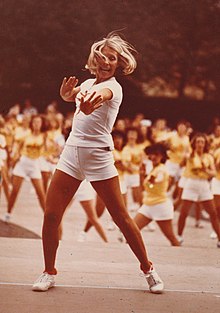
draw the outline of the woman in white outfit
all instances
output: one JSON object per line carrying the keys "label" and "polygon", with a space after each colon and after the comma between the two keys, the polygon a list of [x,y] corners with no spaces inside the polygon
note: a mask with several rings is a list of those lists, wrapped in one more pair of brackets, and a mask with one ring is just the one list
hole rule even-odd
{"label": "woman in white outfit", "polygon": [[120,189],[117,169],[114,165],[114,160],[112,152],[114,148],[111,133],[122,99],[122,88],[115,78],[115,73],[121,70],[125,75],[133,72],[136,66],[136,61],[132,53],[135,51],[130,45],[117,34],[111,33],[108,37],[96,42],[92,46],[86,67],[96,78],[86,80],[79,87],[77,77],[64,78],[60,91],[61,97],[68,102],[76,102],[76,109],[73,120],[72,129],[61,156],[47,192],[46,209],[43,228],[43,242],[45,265],[45,271],[34,284],[32,290],[46,291],[55,285],[54,277],[57,273],[55,266],[56,253],[59,241],[58,228],[66,208],[83,180],[86,179],[91,182],[92,186],[103,200],[114,221],[122,231],[129,245],[140,262],[140,267],[147,279],[151,292],[161,293],[163,289],[163,283],[148,259],[142,237],[138,228],[127,212]]}

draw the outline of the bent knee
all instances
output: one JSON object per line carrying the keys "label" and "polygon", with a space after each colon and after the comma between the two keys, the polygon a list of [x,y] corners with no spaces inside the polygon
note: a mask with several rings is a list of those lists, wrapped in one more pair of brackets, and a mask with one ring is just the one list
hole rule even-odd
{"label": "bent knee", "polygon": [[44,223],[53,224],[51,225],[56,225],[58,226],[60,224],[61,218],[59,215],[53,212],[45,212],[44,217]]}

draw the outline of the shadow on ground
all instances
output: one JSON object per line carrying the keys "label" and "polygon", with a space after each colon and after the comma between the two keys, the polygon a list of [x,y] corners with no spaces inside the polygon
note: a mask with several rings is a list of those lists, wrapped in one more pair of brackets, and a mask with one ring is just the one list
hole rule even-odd
{"label": "shadow on ground", "polygon": [[27,229],[15,224],[11,223],[6,223],[1,220],[0,221],[0,237],[18,238],[37,239],[41,239],[41,237],[35,233]]}

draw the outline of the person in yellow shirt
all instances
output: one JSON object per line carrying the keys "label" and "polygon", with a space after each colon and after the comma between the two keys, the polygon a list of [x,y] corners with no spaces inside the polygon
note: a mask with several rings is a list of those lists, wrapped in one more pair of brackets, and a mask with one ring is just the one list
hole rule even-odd
{"label": "person in yellow shirt", "polygon": [[20,154],[13,170],[12,175],[12,191],[9,198],[7,212],[5,216],[5,222],[9,222],[11,217],[11,213],[13,209],[18,193],[22,185],[24,178],[29,177],[34,187],[38,197],[40,205],[44,212],[45,206],[45,194],[40,168],[39,161],[39,157],[40,157],[45,145],[45,135],[42,131],[43,119],[40,115],[35,115],[37,116],[33,116],[30,123],[31,133],[25,137],[19,148]]}
{"label": "person in yellow shirt", "polygon": [[172,137],[171,135],[167,141],[167,143],[169,148],[168,153],[169,158],[166,162],[166,164],[170,177],[170,187],[176,183],[180,178],[183,167],[185,164],[186,158],[189,156],[190,152],[190,140],[188,134],[187,135],[188,129],[188,123],[184,121],[181,121],[177,123],[176,132],[173,132]]}
{"label": "person in yellow shirt", "polygon": [[[215,149],[214,155],[213,153],[215,163],[216,171],[216,175],[212,178],[211,185],[211,189],[214,196],[214,200],[216,208],[219,221],[220,221],[220,149],[219,147],[216,151]],[[213,231],[210,236],[212,239],[216,239],[217,238],[217,234]]]}
{"label": "person in yellow shirt", "polygon": [[129,210],[136,211],[142,203],[142,196],[140,182],[140,169],[142,165],[143,161],[143,156],[144,154],[142,146],[138,144],[138,139],[139,133],[137,127],[129,127],[126,131],[126,144],[122,151],[122,162],[126,170],[125,177],[127,188],[131,188],[133,204],[133,207]]}
{"label": "person in yellow shirt", "polygon": [[167,195],[167,191],[169,183],[169,175],[164,163],[167,157],[166,152],[166,148],[162,143],[158,143],[151,146],[145,148],[145,152],[149,157],[152,162],[153,167],[151,171],[144,180],[142,185],[144,190],[143,203],[137,214],[134,219],[136,223],[140,230],[147,226],[152,220],[156,221],[160,228],[163,233],[167,238],[173,246],[179,246],[180,244],[174,233],[173,228],[172,222],[174,214],[174,210],[173,205],[171,201]]}
{"label": "person in yellow shirt", "polygon": [[214,128],[214,131],[210,134],[208,138],[209,140],[210,148],[210,152],[213,153],[214,153],[214,151],[220,147],[220,124],[216,124]]}
{"label": "person in yellow shirt", "polygon": [[206,134],[201,133],[197,133],[192,139],[191,144],[192,152],[186,163],[186,171],[185,173],[187,178],[183,190],[182,197],[182,202],[181,209],[178,221],[178,232],[179,240],[183,241],[182,235],[185,227],[185,223],[191,207],[194,203],[203,205],[205,209],[210,216],[212,226],[218,237],[218,241],[217,245],[220,249],[220,227],[215,206],[213,199],[213,195],[211,191],[210,184],[211,178],[215,176],[216,173],[213,156],[208,152],[208,140]]}

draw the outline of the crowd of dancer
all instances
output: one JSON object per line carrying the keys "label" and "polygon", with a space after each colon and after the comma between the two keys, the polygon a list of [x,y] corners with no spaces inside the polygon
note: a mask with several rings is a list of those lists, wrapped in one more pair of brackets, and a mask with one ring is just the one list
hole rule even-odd
{"label": "crowd of dancer", "polygon": [[[140,113],[133,118],[118,118],[115,123],[112,134],[114,145],[113,155],[118,172],[121,191],[126,205],[140,230],[149,224],[150,230],[154,230],[153,220],[157,223],[162,232],[174,247],[183,244],[183,233],[190,210],[194,209],[195,227],[200,228],[204,227],[201,222],[203,216],[210,220],[213,230],[209,237],[217,240],[217,247],[220,247],[220,121],[217,117],[206,133],[197,132],[187,120],[178,121],[175,128],[168,127],[166,119],[159,118],[153,122]],[[25,179],[31,182],[37,195],[41,209],[45,211],[45,198],[48,185],[71,129],[73,112],[65,115],[59,112],[56,100],[47,106],[44,113],[39,113],[28,99],[24,106],[14,105],[5,116],[0,115],[0,193],[4,192],[8,207],[3,219],[7,224],[11,221],[13,209],[23,181]],[[99,219],[105,210],[105,205],[90,183],[84,180],[77,192],[74,199],[79,201],[85,211],[87,218],[84,229],[79,234],[78,241],[83,241],[87,239],[89,229],[93,226],[104,241],[108,241],[107,235]],[[179,211],[177,232],[173,227],[174,210]],[[112,230],[117,228],[112,220],[107,229]],[[118,230],[118,240],[125,241],[122,233]]]}

